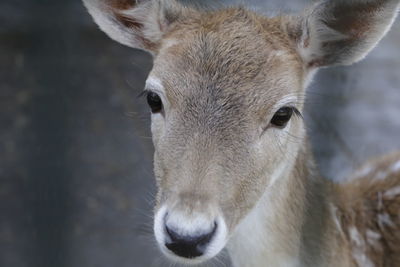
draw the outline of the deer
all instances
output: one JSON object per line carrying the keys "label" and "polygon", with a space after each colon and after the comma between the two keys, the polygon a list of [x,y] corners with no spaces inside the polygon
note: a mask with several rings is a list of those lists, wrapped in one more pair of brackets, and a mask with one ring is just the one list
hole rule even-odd
{"label": "deer", "polygon": [[390,154],[370,160],[346,182],[338,183],[322,178],[317,169],[308,140],[303,118],[305,91],[318,69],[338,65],[350,65],[363,59],[378,43],[389,30],[399,10],[400,0],[333,0],[316,2],[298,15],[285,14],[267,17],[241,6],[215,8],[195,7],[173,0],[83,0],[84,4],[102,31],[121,44],[146,51],[153,56],[153,67],[146,81],[144,93],[151,110],[151,130],[154,147],[154,171],[157,188],[156,202],[154,210],[154,236],[161,251],[169,260],[186,265],[200,264],[216,258],[226,248],[234,267],[293,266],[328,266],[355,267],[400,266],[400,153]]}

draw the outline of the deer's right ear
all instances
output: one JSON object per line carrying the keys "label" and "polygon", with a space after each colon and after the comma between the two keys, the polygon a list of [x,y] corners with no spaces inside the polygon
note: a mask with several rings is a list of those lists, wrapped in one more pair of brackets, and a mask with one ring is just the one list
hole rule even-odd
{"label": "deer's right ear", "polygon": [[153,54],[157,52],[159,44],[162,38],[163,34],[167,31],[169,26],[183,13],[184,8],[173,0],[117,0],[82,0],[89,12],[101,29],[113,39],[123,44],[131,47],[145,50]]}
{"label": "deer's right ear", "polygon": [[387,32],[392,24],[399,10],[400,0],[321,0],[316,5],[301,16],[297,17],[292,17],[288,25],[289,33],[295,41],[297,49],[304,62],[307,66],[312,68],[319,67],[324,67],[332,65],[349,65],[362,59],[371,51]]}

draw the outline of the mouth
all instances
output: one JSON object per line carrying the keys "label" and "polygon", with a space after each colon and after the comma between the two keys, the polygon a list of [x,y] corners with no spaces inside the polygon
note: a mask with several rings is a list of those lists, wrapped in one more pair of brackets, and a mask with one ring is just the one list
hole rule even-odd
{"label": "mouth", "polygon": [[176,215],[169,213],[167,207],[163,206],[156,213],[154,224],[154,231],[157,242],[163,254],[173,261],[189,265],[202,263],[211,259],[221,252],[225,246],[227,241],[227,228],[223,217],[218,217],[214,220],[207,220],[203,217],[195,218],[186,218],[181,215]]}

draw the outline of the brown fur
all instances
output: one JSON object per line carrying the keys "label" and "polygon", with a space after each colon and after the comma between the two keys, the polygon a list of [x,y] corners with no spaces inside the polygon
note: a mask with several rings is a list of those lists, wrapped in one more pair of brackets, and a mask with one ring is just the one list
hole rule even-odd
{"label": "brown fur", "polygon": [[[323,1],[300,17],[282,16],[266,18],[242,8],[232,8],[210,11],[201,11],[181,6],[175,1],[145,1],[131,8],[126,1],[109,1],[114,17],[111,21],[109,10],[103,11],[105,0],[84,0],[91,13],[99,24],[112,38],[130,46],[148,50],[154,55],[154,65],[146,89],[158,93],[163,102],[163,111],[152,116],[152,132],[155,149],[154,166],[158,189],[155,225],[155,234],[161,249],[176,260],[186,260],[175,256],[165,248],[165,226],[172,221],[174,227],[185,234],[203,232],[205,227],[219,222],[220,239],[214,242],[207,257],[212,258],[226,245],[235,266],[245,267],[276,266],[302,266],[353,267],[394,266],[400,264],[398,254],[400,245],[399,224],[400,194],[393,190],[400,185],[399,173],[377,173],[383,169],[390,170],[391,163],[400,157],[396,155],[377,162],[376,173],[371,172],[369,178],[361,178],[346,184],[336,185],[318,176],[308,144],[301,116],[294,116],[283,130],[269,123],[279,108],[288,106],[303,110],[305,88],[317,67],[338,64],[350,64],[363,58],[383,36],[392,23],[399,5],[399,0],[347,0]],[[381,176],[382,180],[373,179],[372,173]],[[189,259],[184,263],[195,263]]]}
{"label": "brown fur", "polygon": [[112,8],[118,10],[126,10],[132,8],[136,5],[136,1],[134,0],[108,0],[108,5]]}
{"label": "brown fur", "polygon": [[[382,267],[397,266],[400,262],[400,191],[390,194],[390,190],[400,186],[400,168],[396,171],[390,171],[392,165],[400,161],[400,152],[377,159],[366,164],[363,169],[371,170],[360,177],[355,177],[352,181],[338,186],[336,194],[340,211],[338,214],[343,230],[346,236],[346,240],[353,249],[360,249],[376,267]],[[349,228],[354,227],[359,234],[359,240],[352,239]]]}

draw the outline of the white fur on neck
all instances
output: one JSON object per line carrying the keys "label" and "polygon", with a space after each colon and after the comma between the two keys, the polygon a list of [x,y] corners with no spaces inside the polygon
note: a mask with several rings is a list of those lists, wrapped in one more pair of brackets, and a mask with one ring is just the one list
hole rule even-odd
{"label": "white fur on neck", "polygon": [[[298,253],[283,251],[277,251],[278,245],[283,240],[278,232],[270,228],[271,224],[273,224],[275,213],[280,211],[275,208],[273,196],[279,188],[267,188],[263,195],[256,205],[244,219],[240,222],[227,245],[228,251],[231,257],[235,267],[261,267],[260,263],[266,263],[262,266],[297,267],[301,267],[300,263]],[[270,180],[288,179],[289,173],[292,169],[293,165],[286,162],[278,166],[272,176]],[[268,187],[275,186],[270,184]]]}

